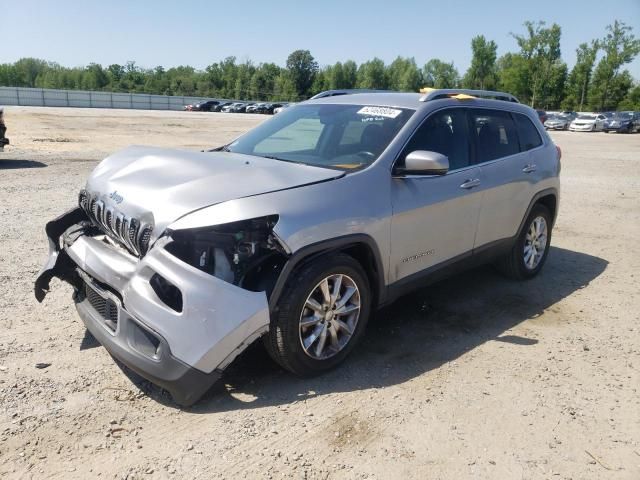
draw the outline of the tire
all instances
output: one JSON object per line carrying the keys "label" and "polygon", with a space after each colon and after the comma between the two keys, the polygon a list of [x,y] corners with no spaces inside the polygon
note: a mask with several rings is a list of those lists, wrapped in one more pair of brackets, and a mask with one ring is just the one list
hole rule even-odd
{"label": "tire", "polygon": [[[340,254],[324,255],[304,264],[294,271],[287,283],[272,314],[269,332],[263,338],[267,350],[273,359],[284,368],[301,377],[311,377],[332,369],[341,363],[353,349],[362,336],[371,312],[372,300],[371,290],[367,276],[361,265],[349,255]],[[320,294],[322,290],[321,283],[328,279],[327,287],[333,294],[337,277],[342,275],[341,294],[332,304],[337,306],[347,295],[347,288],[356,287],[356,292],[350,296],[345,307],[352,308],[359,302],[356,318],[353,313],[337,318],[352,330],[344,329],[335,318],[326,318],[319,320],[322,316],[319,311],[306,306],[308,299],[320,299],[314,304],[318,307],[329,307],[321,312],[333,311],[331,305],[325,305]],[[302,341],[309,342],[313,337],[316,329],[325,330],[324,351],[319,355],[317,350],[322,338],[322,333],[316,335],[317,339],[305,348]],[[300,324],[304,320],[317,322],[305,328]]]}
{"label": "tire", "polygon": [[[552,231],[552,221],[550,212],[543,204],[536,204],[530,212],[516,241],[510,252],[498,260],[496,263],[497,268],[505,275],[510,278],[518,280],[525,280],[533,278],[539,273],[543,266],[548,255]],[[544,241],[544,250],[541,255],[534,264],[527,264],[525,248],[529,243],[528,237],[534,221],[543,218],[546,231],[546,237]],[[534,258],[538,256],[531,253]]]}

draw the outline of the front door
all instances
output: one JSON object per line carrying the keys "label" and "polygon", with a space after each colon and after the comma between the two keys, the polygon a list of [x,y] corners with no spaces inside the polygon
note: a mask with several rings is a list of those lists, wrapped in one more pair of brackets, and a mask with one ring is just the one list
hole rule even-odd
{"label": "front door", "polygon": [[396,177],[392,179],[392,203],[393,213],[391,229],[391,256],[390,281],[395,282],[420,273],[437,265],[471,253],[473,245],[481,203],[479,167],[472,166],[466,109],[461,107],[441,110],[430,115],[414,134],[398,161],[402,163],[408,153],[418,150],[434,151],[447,156],[450,164],[449,172],[444,175],[412,176]]}

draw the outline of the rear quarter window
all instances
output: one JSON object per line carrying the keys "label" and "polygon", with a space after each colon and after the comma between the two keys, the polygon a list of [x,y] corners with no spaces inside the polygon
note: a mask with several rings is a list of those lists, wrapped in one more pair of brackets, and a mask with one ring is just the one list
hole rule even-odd
{"label": "rear quarter window", "polygon": [[521,151],[527,151],[542,145],[542,139],[537,128],[533,124],[529,118],[521,114],[514,113],[513,116],[515,120],[518,135],[520,143],[520,147]]}
{"label": "rear quarter window", "polygon": [[471,132],[475,137],[477,162],[481,163],[505,157],[519,153],[520,149],[515,124],[509,112],[500,110],[482,109],[472,109],[470,112]]}

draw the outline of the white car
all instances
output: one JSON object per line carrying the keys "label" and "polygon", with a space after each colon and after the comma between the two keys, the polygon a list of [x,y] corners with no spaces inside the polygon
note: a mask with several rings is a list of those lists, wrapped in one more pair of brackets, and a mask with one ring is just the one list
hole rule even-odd
{"label": "white car", "polygon": [[582,114],[584,115],[579,115],[576,119],[572,121],[569,127],[569,131],[602,131],[604,127],[604,123],[606,119],[605,115],[599,114]]}

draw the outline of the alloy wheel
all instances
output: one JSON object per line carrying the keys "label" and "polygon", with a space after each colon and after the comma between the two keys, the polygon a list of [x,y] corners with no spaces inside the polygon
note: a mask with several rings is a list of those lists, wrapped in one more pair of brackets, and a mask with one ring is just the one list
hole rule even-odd
{"label": "alloy wheel", "polygon": [[333,357],[347,345],[353,336],[360,316],[361,304],[360,292],[355,282],[349,276],[342,274],[332,274],[321,281],[315,286],[307,298],[300,316],[299,327],[299,337],[304,352],[310,357],[316,360],[323,360]]}
{"label": "alloy wheel", "polygon": [[539,264],[545,253],[547,246],[547,241],[548,231],[546,219],[542,216],[536,216],[530,224],[525,240],[524,247],[524,263],[526,268],[533,271]]}

